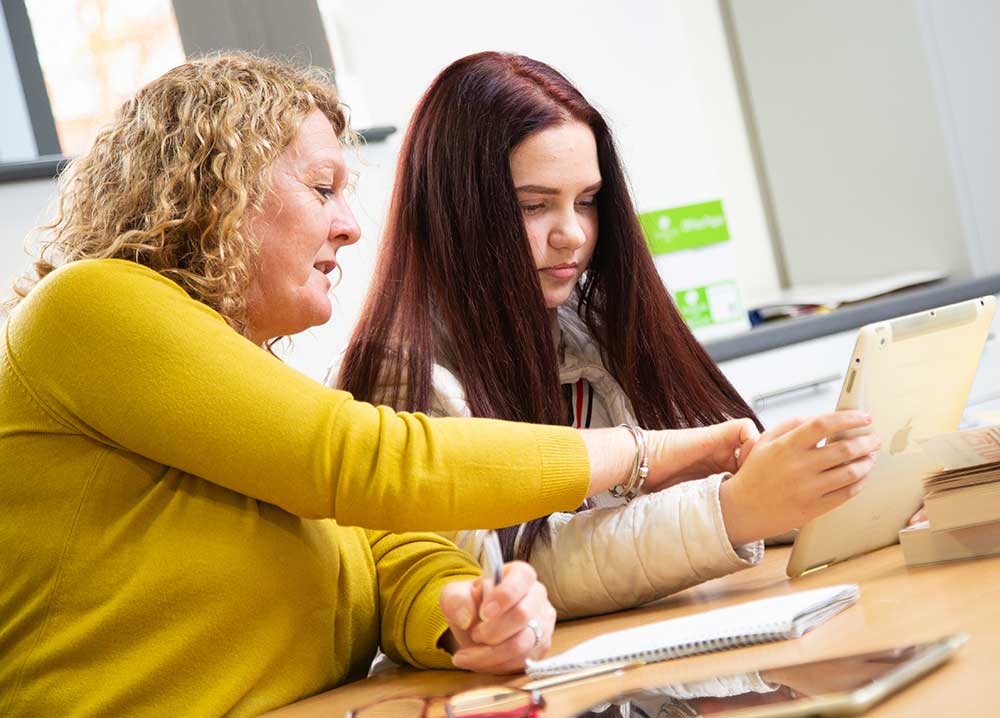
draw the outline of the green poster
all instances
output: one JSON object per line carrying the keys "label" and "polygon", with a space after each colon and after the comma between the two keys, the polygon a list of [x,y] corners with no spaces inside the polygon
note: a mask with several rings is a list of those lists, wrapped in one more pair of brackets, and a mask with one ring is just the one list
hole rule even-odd
{"label": "green poster", "polygon": [[721,200],[707,202],[653,211],[640,214],[639,219],[652,255],[656,255],[697,248],[728,241],[730,237],[722,206]]}
{"label": "green poster", "polygon": [[738,287],[734,281],[724,281],[702,286],[693,287],[673,292],[674,299],[681,316],[692,330],[708,326],[745,321],[746,317],[741,304]]}

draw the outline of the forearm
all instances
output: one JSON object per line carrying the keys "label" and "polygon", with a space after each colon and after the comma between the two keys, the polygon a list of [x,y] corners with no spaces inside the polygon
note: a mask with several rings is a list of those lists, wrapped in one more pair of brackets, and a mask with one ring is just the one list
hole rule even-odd
{"label": "forearm", "polygon": [[549,540],[536,542],[530,560],[545,586],[561,620],[629,608],[666,596],[696,583],[730,573],[755,564],[762,554],[762,547],[756,544],[734,548],[725,533],[718,504],[718,487],[723,474],[686,482],[666,490],[642,496],[625,505],[570,514],[554,514],[548,520]]}
{"label": "forearm", "polygon": [[[750,420],[742,419],[702,427],[674,430],[648,430],[644,432],[644,442],[648,463],[647,492],[660,490],[681,482],[723,472],[734,472],[739,468],[735,450],[739,448],[745,453],[749,453],[757,436],[756,428]],[[635,463],[637,446],[631,432],[622,427],[583,432],[591,463],[591,483],[589,496],[628,480]]]}
{"label": "forearm", "polygon": [[636,453],[636,444],[630,432],[623,428],[609,428],[584,430],[580,432],[589,458],[590,466],[590,485],[587,493],[588,497],[596,495],[626,481],[629,477]]}
{"label": "forearm", "polygon": [[745,544],[763,537],[762,532],[755,529],[753,517],[747,515],[746,510],[741,510],[735,484],[731,481],[724,481],[720,487],[719,494],[719,499],[726,531],[730,541],[735,546]]}

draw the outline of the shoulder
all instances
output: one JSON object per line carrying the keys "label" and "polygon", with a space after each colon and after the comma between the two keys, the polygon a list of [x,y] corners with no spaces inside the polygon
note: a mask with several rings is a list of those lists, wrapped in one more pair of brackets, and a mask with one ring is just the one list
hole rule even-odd
{"label": "shoulder", "polygon": [[576,294],[570,300],[558,308],[557,314],[565,364],[587,364],[603,366],[603,358],[595,340],[586,324],[579,315]]}
{"label": "shoulder", "polygon": [[74,261],[56,269],[40,281],[17,308],[30,312],[41,312],[52,309],[68,312],[76,316],[132,303],[160,302],[166,297],[194,302],[179,285],[155,271],[131,261],[114,259]]}
{"label": "shoulder", "polygon": [[7,323],[8,346],[23,357],[32,352],[44,354],[74,347],[98,345],[106,341],[122,342],[140,335],[149,337],[149,329],[171,323],[188,326],[193,316],[202,314],[224,324],[224,320],[210,307],[189,297],[179,285],[153,270],[126,260],[75,260],[55,270],[39,281],[11,313]]}
{"label": "shoulder", "polygon": [[117,259],[84,259],[70,262],[54,270],[37,285],[36,289],[54,291],[58,288],[71,288],[80,289],[102,287],[112,284],[119,286],[132,286],[141,287],[149,285],[157,285],[171,288],[175,291],[184,292],[182,288],[174,282],[156,271],[132,261]]}
{"label": "shoulder", "polygon": [[186,303],[215,314],[208,306],[191,299],[179,285],[153,270],[130,261],[113,259],[73,261],[55,270],[39,281],[11,313],[11,325],[15,327],[42,322],[58,321],[63,328],[77,328],[97,322],[106,323],[112,319],[126,319],[132,314],[151,311],[170,312],[172,303]]}
{"label": "shoulder", "polygon": [[471,416],[468,399],[464,388],[456,374],[441,364],[435,364],[432,370],[432,377],[433,397],[430,412],[437,416]]}

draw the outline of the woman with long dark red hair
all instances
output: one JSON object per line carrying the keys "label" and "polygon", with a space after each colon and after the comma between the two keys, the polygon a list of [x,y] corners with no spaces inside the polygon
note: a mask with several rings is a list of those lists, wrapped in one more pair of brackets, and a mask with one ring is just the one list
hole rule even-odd
{"label": "woman with long dark red hair", "polygon": [[[720,439],[715,425],[740,418],[760,423],[685,326],[655,271],[607,123],[573,85],[551,67],[522,56],[482,52],[456,61],[436,78],[417,107],[401,151],[394,194],[375,278],[363,313],[339,371],[329,376],[359,398],[437,415],[474,416],[586,427],[628,425],[695,432],[707,445]],[[856,439],[817,449],[817,444],[846,421],[859,425],[865,418],[831,415],[786,423],[765,434],[730,473],[697,476],[660,492],[644,495],[631,502],[554,515],[500,531],[505,554],[532,562],[561,618],[626,608],[756,563],[763,553],[762,538],[785,532],[849,499],[871,467],[877,438]],[[475,553],[480,538],[475,531],[455,534],[457,544]]]}

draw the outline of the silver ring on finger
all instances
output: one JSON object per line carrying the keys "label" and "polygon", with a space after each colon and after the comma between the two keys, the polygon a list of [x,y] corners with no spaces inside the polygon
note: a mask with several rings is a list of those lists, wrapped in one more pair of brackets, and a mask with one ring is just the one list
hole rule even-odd
{"label": "silver ring on finger", "polygon": [[537,619],[533,618],[527,622],[527,626],[532,632],[534,636],[534,643],[532,647],[534,649],[538,648],[542,643],[543,637],[543,630]]}

